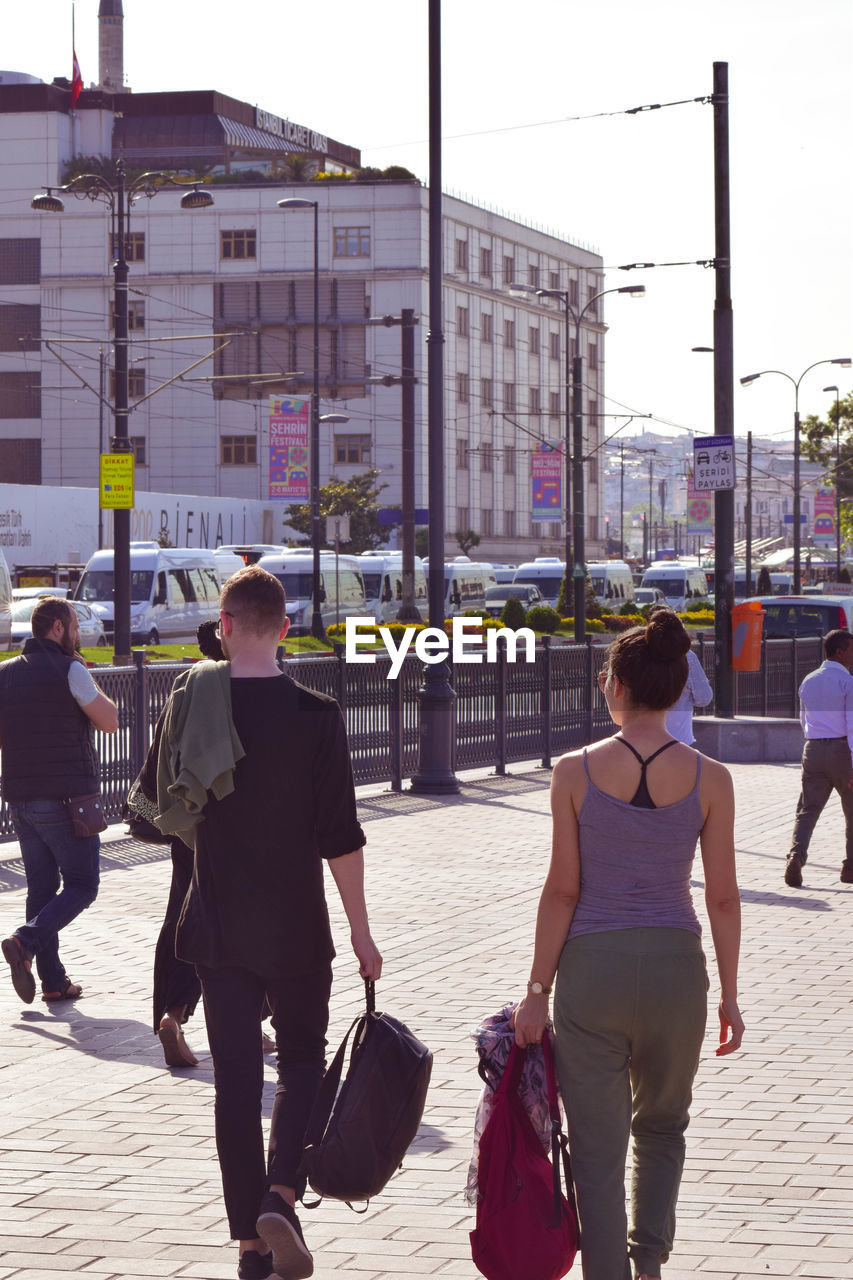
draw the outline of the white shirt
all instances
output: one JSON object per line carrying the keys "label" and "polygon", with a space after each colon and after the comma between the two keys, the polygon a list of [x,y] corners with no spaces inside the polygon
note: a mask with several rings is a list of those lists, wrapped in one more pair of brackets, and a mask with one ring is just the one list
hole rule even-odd
{"label": "white shirt", "polygon": [[68,669],[68,684],[70,692],[80,707],[84,707],[96,699],[99,691],[88,669],[82,662],[74,661]]}
{"label": "white shirt", "polygon": [[827,659],[803,680],[799,690],[800,708],[800,719],[806,739],[847,738],[853,754],[853,676],[841,662]]}
{"label": "white shirt", "polygon": [[688,668],[688,675],[683,692],[677,701],[668,710],[666,716],[666,729],[669,734],[687,745],[692,745],[695,740],[692,719],[694,706],[704,707],[713,699],[713,691],[700,662],[692,650],[687,652]]}

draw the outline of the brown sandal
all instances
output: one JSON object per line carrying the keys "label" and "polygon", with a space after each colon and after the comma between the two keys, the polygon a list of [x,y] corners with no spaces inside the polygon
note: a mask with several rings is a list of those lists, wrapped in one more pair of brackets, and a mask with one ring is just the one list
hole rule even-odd
{"label": "brown sandal", "polygon": [[42,1000],[46,1002],[57,1002],[78,999],[82,994],[82,986],[74,983],[67,979],[64,986],[60,991],[43,992],[42,996]]}
{"label": "brown sandal", "polygon": [[159,1026],[158,1035],[163,1047],[165,1060],[167,1065],[178,1068],[195,1066],[199,1062],[185,1041],[181,1026],[177,1019],[166,1013],[162,1018]]}

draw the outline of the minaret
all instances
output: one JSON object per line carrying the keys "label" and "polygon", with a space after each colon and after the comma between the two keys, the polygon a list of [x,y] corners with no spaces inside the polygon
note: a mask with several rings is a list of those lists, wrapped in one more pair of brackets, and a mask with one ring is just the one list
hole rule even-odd
{"label": "minaret", "polygon": [[100,0],[99,13],[99,73],[100,87],[113,92],[124,92],[123,57],[123,13],[122,0]]}

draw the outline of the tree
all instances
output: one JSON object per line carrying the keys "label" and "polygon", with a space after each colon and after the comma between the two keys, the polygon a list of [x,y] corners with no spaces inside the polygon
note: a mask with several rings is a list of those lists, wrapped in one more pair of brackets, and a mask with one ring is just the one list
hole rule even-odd
{"label": "tree", "polygon": [[[320,488],[321,541],[323,546],[328,546],[325,536],[325,516],[349,514],[350,520],[350,541],[342,546],[343,551],[354,554],[377,549],[387,541],[392,526],[379,525],[377,498],[386,485],[377,485],[379,470],[371,469],[344,481],[332,476],[327,485]],[[311,533],[310,503],[290,506],[283,521],[304,536],[306,542],[310,543]]]}
{"label": "tree", "polygon": [[772,585],[768,567],[763,565],[759,571],[756,586],[756,595],[768,595],[772,594]]}
{"label": "tree", "polygon": [[[801,426],[801,444],[803,455],[810,460],[819,462],[826,467],[826,483],[832,487],[837,481],[841,499],[841,532],[843,540],[849,540],[853,535],[853,508],[843,500],[853,498],[853,392],[838,402],[836,415],[836,400],[832,402],[825,421],[812,414],[806,417]],[[836,422],[840,421],[838,465],[836,469]]]}
{"label": "tree", "polygon": [[471,529],[465,530],[456,530],[454,536],[463,554],[468,555],[469,551],[480,544],[481,540],[481,536]]}
{"label": "tree", "polygon": [[415,554],[422,558],[428,556],[429,544],[429,533],[427,525],[415,529]]}

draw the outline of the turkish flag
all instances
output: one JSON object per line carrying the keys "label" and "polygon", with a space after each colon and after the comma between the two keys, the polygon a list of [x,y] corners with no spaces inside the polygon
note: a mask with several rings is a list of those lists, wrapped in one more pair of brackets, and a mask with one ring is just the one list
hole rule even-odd
{"label": "turkish flag", "polygon": [[71,107],[75,107],[83,87],[83,82],[76,53],[73,49],[72,81],[71,82]]}

